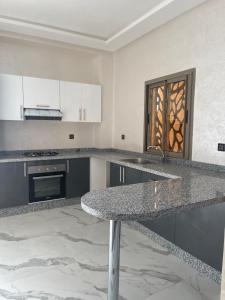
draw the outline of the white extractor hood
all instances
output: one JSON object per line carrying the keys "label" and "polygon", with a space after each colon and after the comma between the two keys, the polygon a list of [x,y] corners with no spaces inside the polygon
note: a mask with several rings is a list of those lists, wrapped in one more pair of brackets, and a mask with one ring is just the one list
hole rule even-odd
{"label": "white extractor hood", "polygon": [[25,107],[24,112],[25,119],[30,120],[61,120],[62,118],[62,113],[60,110],[48,109],[36,109],[26,108]]}

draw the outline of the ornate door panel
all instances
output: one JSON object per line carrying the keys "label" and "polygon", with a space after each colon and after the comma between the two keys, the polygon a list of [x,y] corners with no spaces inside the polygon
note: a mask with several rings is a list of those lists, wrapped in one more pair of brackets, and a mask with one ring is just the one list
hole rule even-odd
{"label": "ornate door panel", "polygon": [[186,101],[186,79],[177,81],[167,82],[167,94],[166,125],[166,139],[165,151],[176,153],[183,153],[184,147],[185,123]]}
{"label": "ornate door panel", "polygon": [[166,84],[162,83],[155,86],[151,86],[149,90],[149,98],[152,100],[148,102],[149,106],[150,118],[149,127],[149,131],[148,129],[149,135],[150,145],[155,146],[153,145],[161,146],[162,148],[164,141],[164,133],[165,119],[164,115],[165,105],[165,85]]}

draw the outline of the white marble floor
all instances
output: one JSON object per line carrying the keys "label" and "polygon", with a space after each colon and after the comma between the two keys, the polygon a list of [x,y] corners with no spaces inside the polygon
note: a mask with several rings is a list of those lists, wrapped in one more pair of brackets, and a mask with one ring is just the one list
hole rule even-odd
{"label": "white marble floor", "polygon": [[[89,216],[77,205],[59,208],[3,218],[0,218],[0,299],[31,300],[84,300],[107,299],[107,271],[108,249],[108,223]],[[123,225],[122,232],[120,293],[120,300],[148,300],[204,300],[219,300],[220,287],[210,280],[202,278],[192,269],[142,234],[128,227],[128,225]]]}

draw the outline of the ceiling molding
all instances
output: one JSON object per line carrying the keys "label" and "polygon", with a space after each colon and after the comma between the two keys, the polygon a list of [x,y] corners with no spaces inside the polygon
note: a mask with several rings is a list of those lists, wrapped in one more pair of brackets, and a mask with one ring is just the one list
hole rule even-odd
{"label": "ceiling molding", "polygon": [[0,30],[4,32],[8,32],[40,38],[75,45],[110,51],[115,51],[125,46],[138,38],[173,19],[187,11],[207,1],[208,0],[190,0],[186,1],[176,0],[164,0],[140,17],[110,37],[106,39],[61,28],[46,25],[8,17],[6,16],[0,16]]}
{"label": "ceiling molding", "polygon": [[134,21],[130,24],[117,33],[112,36],[113,37],[107,38],[109,39],[105,42],[109,43],[113,41],[122,35],[127,33],[128,31],[133,29],[136,25],[137,26],[143,22],[144,22],[149,18],[171,3],[175,1],[173,0],[166,0],[160,3],[152,9],[150,10],[145,14],[136,20]]}

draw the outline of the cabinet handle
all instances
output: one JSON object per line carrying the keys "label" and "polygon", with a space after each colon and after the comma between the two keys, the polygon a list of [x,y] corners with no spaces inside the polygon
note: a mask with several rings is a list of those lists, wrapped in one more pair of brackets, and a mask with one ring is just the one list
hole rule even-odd
{"label": "cabinet handle", "polygon": [[83,120],[86,121],[86,109],[83,109]]}
{"label": "cabinet handle", "polygon": [[120,184],[122,181],[122,167],[120,165]]}
{"label": "cabinet handle", "polygon": [[40,107],[41,109],[41,107],[45,108],[49,108],[51,106],[49,105],[45,105],[37,104],[36,107]]}
{"label": "cabinet handle", "polygon": [[82,109],[80,107],[79,112],[79,119],[81,122],[82,118]]}
{"label": "cabinet handle", "polygon": [[27,176],[26,163],[24,163],[24,177],[26,177]]}
{"label": "cabinet handle", "polygon": [[66,170],[68,174],[70,171],[70,163],[68,159],[67,161],[67,167]]}
{"label": "cabinet handle", "polygon": [[20,119],[23,120],[23,105],[20,105]]}
{"label": "cabinet handle", "polygon": [[123,183],[125,183],[125,168],[123,166]]}

